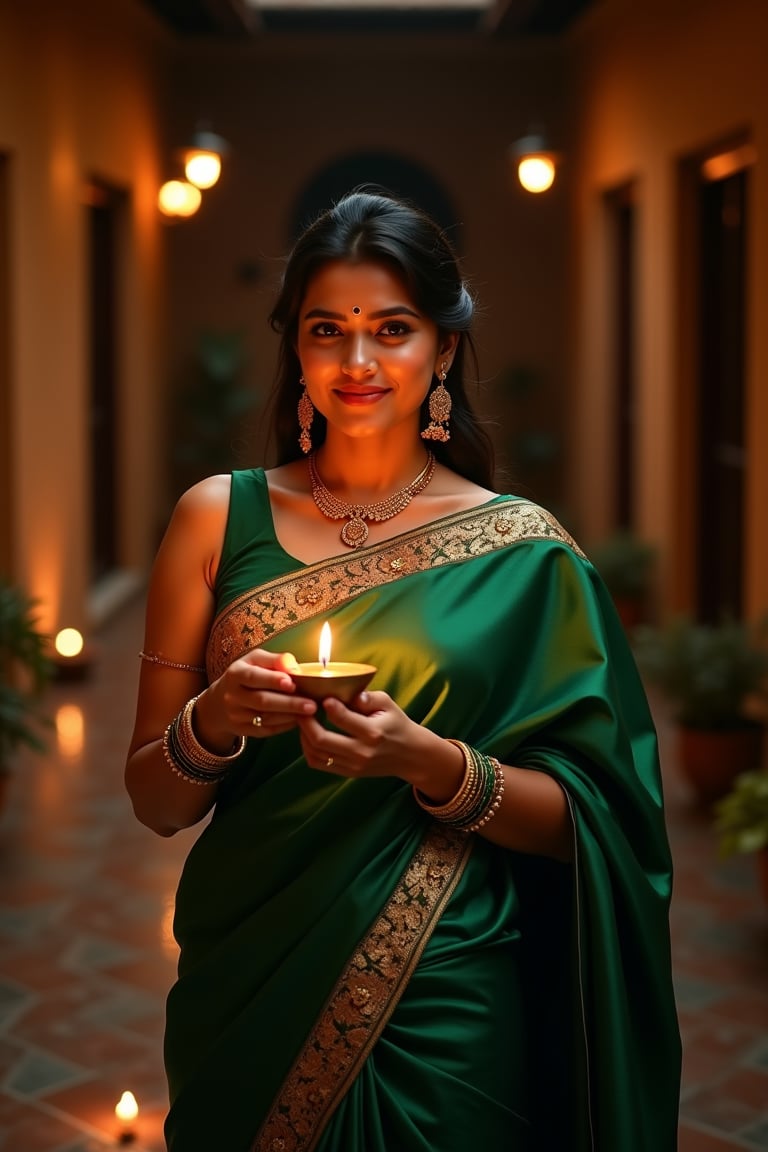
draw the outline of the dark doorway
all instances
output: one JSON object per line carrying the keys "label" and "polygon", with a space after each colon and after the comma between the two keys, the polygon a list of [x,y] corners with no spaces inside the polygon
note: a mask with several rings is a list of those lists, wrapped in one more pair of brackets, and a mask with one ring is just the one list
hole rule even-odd
{"label": "dark doorway", "polygon": [[611,372],[614,400],[615,484],[614,507],[614,522],[617,528],[628,530],[633,529],[636,426],[635,349],[636,220],[634,184],[627,184],[609,193],[606,199],[609,222],[611,267],[609,271],[611,298],[613,342]]}
{"label": "dark doorway", "polygon": [[91,511],[91,540],[90,579],[94,584],[118,566],[118,441],[116,424],[118,389],[118,271],[120,226],[123,212],[124,194],[94,180],[87,188],[88,236],[90,280],[89,295],[90,395],[90,443],[91,465],[90,489]]}
{"label": "dark doorway", "polygon": [[745,471],[747,466],[744,435],[745,350],[746,328],[745,303],[748,169],[742,169],[719,179],[707,179],[704,166],[698,192],[699,225],[698,412],[696,476],[698,493],[696,591],[698,618],[712,623],[727,613],[739,618],[742,609]]}
{"label": "dark doorway", "polygon": [[13,579],[12,554],[12,510],[11,489],[13,462],[12,456],[13,440],[11,433],[12,408],[11,402],[10,323],[10,230],[9,179],[10,160],[6,155],[0,154],[0,574]]}
{"label": "dark doorway", "polygon": [[338,159],[317,174],[305,187],[294,209],[292,224],[294,237],[321,212],[359,185],[366,184],[378,185],[397,195],[407,198],[429,214],[447,233],[457,250],[461,248],[458,226],[454,210],[449,198],[441,186],[426,169],[404,157],[388,153],[356,153]]}

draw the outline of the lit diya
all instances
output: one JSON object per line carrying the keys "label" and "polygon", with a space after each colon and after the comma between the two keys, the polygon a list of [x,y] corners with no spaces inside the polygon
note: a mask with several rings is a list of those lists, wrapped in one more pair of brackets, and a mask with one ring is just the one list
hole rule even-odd
{"label": "lit diya", "polygon": [[325,622],[322,628],[317,662],[300,663],[293,669],[288,670],[300,694],[320,702],[327,697],[335,697],[347,705],[366,687],[378,669],[372,665],[347,662],[331,661],[331,632],[329,623]]}

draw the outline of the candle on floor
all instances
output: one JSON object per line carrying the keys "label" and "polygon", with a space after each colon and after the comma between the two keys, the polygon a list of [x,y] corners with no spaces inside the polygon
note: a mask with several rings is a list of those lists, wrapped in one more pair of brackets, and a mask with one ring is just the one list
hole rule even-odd
{"label": "candle on floor", "polygon": [[51,658],[55,671],[55,678],[65,680],[74,680],[83,679],[90,670],[91,658],[84,641],[82,634],[75,628],[67,627],[59,631],[55,636]]}
{"label": "candle on floor", "polygon": [[132,1143],[135,1138],[135,1123],[139,1110],[135,1095],[130,1091],[124,1091],[115,1108],[115,1114],[120,1124],[119,1139],[120,1144]]}

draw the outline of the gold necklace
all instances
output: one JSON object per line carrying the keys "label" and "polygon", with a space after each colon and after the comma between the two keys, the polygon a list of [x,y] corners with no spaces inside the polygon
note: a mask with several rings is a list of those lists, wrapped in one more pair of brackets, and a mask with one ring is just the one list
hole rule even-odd
{"label": "gold necklace", "polygon": [[368,538],[369,530],[365,520],[381,522],[390,519],[406,508],[416,494],[422,491],[431,481],[435,467],[435,455],[429,451],[426,465],[411,483],[384,500],[368,505],[348,503],[337,498],[325,487],[317,471],[315,452],[308,457],[312,497],[320,512],[329,519],[347,519],[341,530],[340,537],[343,543],[352,548],[360,547]]}

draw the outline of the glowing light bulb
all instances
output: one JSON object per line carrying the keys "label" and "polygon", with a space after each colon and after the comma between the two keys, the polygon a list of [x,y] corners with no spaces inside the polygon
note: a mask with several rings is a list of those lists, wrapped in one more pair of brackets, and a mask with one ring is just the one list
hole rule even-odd
{"label": "glowing light bulb", "polygon": [[521,184],[528,192],[539,193],[546,191],[552,186],[555,176],[555,166],[551,158],[544,156],[527,156],[520,160],[518,167],[518,176]]}
{"label": "glowing light bulb", "polygon": [[188,181],[197,187],[203,189],[207,189],[213,186],[218,181],[221,171],[221,158],[216,152],[202,151],[195,151],[188,154],[185,165],[185,173]]}
{"label": "glowing light bulb", "polygon": [[193,215],[200,207],[202,196],[199,188],[187,181],[171,180],[162,185],[158,194],[158,205],[162,213],[168,216],[188,217]]}

